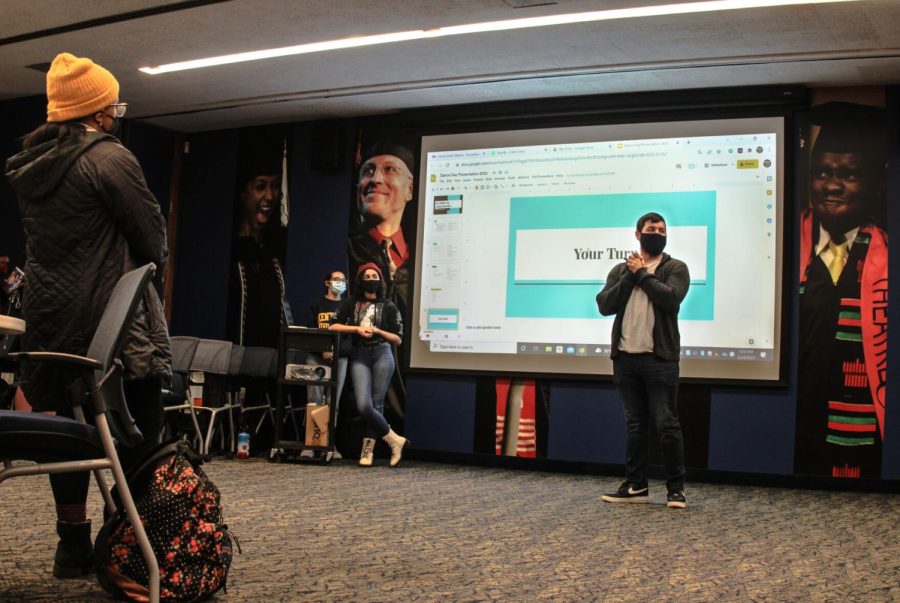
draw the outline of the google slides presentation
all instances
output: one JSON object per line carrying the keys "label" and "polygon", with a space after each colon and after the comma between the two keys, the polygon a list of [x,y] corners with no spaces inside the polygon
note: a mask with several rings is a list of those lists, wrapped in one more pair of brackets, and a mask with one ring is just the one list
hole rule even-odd
{"label": "google slides presentation", "polygon": [[784,123],[781,117],[634,124],[606,126],[423,136],[419,180],[418,250],[410,367],[417,368],[585,375],[610,374],[611,318],[599,315],[595,299],[611,269],[640,247],[635,237],[636,220],[651,210],[665,216],[668,228],[666,252],[688,264],[691,286],[678,314],[682,340],[682,376],[689,378],[774,381],[779,378],[783,201]]}

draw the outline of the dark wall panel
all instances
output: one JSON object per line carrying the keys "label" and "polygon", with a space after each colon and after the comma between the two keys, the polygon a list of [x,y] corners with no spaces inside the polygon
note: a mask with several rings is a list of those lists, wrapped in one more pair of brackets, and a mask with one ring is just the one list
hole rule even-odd
{"label": "dark wall panel", "polygon": [[[2,152],[2,162],[4,166],[7,158],[21,150],[21,137],[46,121],[46,99],[43,95],[3,101],[0,105],[0,152]],[[24,266],[25,254],[25,242],[16,197],[6,178],[2,177],[0,181],[0,255],[8,255],[15,266]]]}
{"label": "dark wall panel", "polygon": [[170,189],[172,169],[173,147],[176,136],[168,130],[140,122],[130,122],[127,128],[127,134],[124,141],[126,145],[135,155],[142,166],[148,187],[160,203],[160,207],[164,217],[168,217],[170,202]]}
{"label": "dark wall panel", "polygon": [[416,375],[410,375],[407,381],[406,435],[410,438],[416,448],[448,452],[469,453],[473,451],[473,435],[475,404],[475,378],[459,377],[431,377]]}
{"label": "dark wall panel", "polygon": [[[353,182],[350,152],[353,133],[352,122],[333,122],[327,128],[316,127],[312,124],[297,124],[294,128],[289,181],[290,215],[286,263],[286,294],[297,324],[306,324],[309,302],[324,294],[323,274],[335,268],[346,270],[346,241]],[[327,161],[320,157],[323,145],[327,146]],[[335,161],[335,153],[343,153],[343,161]],[[322,137],[328,137],[327,145]]]}
{"label": "dark wall panel", "polygon": [[238,130],[224,131],[192,135],[189,139],[189,151],[184,157],[180,193],[172,324],[169,331],[174,335],[189,335],[218,339],[225,339],[228,284],[231,247],[235,179],[238,143]]}
{"label": "dark wall panel", "polygon": [[715,470],[772,474],[789,474],[793,472],[795,417],[796,413],[794,395],[781,392],[735,392],[714,392],[711,402],[709,468]]}
{"label": "dark wall panel", "polygon": [[565,382],[553,382],[551,386],[548,443],[548,459],[619,464],[624,463],[625,441],[625,424],[622,404],[613,384]]}

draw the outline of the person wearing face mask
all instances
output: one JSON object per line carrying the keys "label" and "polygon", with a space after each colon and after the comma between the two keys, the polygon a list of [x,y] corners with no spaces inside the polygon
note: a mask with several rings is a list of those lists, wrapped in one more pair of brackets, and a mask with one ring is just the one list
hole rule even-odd
{"label": "person wearing face mask", "polygon": [[[310,303],[307,324],[308,328],[328,329],[336,320],[337,312],[342,302],[343,296],[347,289],[347,278],[342,270],[332,270],[326,276],[324,282],[325,294]],[[334,365],[337,372],[336,377],[336,388],[333,399],[335,423],[339,413],[339,403],[345,381],[350,350],[350,337],[342,337],[338,354],[337,361]],[[321,405],[323,397],[323,388],[319,386],[313,386],[309,388],[311,401]],[[321,358],[315,358],[331,365],[334,358],[333,352],[324,352]],[[336,450],[333,458],[340,460],[341,456]]]}
{"label": "person wearing face mask", "polygon": [[383,416],[384,400],[395,367],[395,363],[392,347],[402,344],[403,326],[398,308],[385,296],[385,280],[378,266],[368,262],[357,269],[354,294],[345,301],[338,310],[335,322],[329,328],[351,336],[350,368],[357,409],[365,424],[365,433],[359,462],[359,466],[372,466],[376,437],[383,439],[391,449],[390,467],[396,466],[400,462],[407,439],[395,433]]}
{"label": "person wearing face mask", "polygon": [[312,302],[309,307],[307,326],[311,328],[328,329],[334,322],[336,313],[341,304],[344,294],[347,290],[347,279],[342,270],[332,270],[326,276],[324,282],[325,294]]}
{"label": "person wearing face mask", "polygon": [[380,142],[368,147],[362,155],[358,184],[358,209],[361,221],[358,231],[351,236],[348,246],[348,258],[352,275],[360,265],[371,262],[377,264],[384,277],[387,297],[404,313],[407,305],[411,250],[405,238],[402,223],[406,206],[413,198],[414,177],[412,171],[415,165],[412,152],[404,146],[391,142]]}
{"label": "person wearing face mask", "polygon": [[687,265],[663,252],[667,239],[666,221],[657,213],[647,213],[637,221],[635,237],[640,243],[640,250],[631,254],[627,261],[613,267],[596,299],[600,313],[605,316],[614,315],[611,340],[614,381],[623,403],[627,429],[626,458],[626,479],[616,491],[602,496],[605,502],[649,502],[649,490],[646,471],[648,454],[650,418],[654,417],[663,457],[667,491],[667,507],[685,508],[684,482],[685,470],[683,439],[677,408],[677,395],[679,376],[680,336],[677,319],[680,306],[688,292],[690,278]]}
{"label": "person wearing face mask", "polygon": [[[385,296],[397,306],[401,316],[406,316],[409,297],[409,274],[414,263],[411,245],[407,242],[403,227],[406,206],[413,200],[415,159],[409,145],[400,141],[400,137],[392,135],[363,148],[358,176],[357,209],[360,221],[348,240],[348,262],[350,274],[354,274],[362,264],[375,263],[384,277]],[[387,395],[390,406],[398,420],[403,417],[405,401],[405,383],[399,369],[395,369]],[[395,365],[399,366],[398,358],[395,349]]]}
{"label": "person wearing face mask", "polygon": [[[166,226],[157,201],[149,190],[137,159],[112,134],[126,107],[119,99],[119,83],[109,71],[89,59],[62,52],[54,58],[47,74],[47,122],[23,138],[23,151],[6,161],[6,175],[17,194],[27,245],[23,314],[28,326],[23,338],[23,351],[48,350],[84,355],[115,285],[124,272],[150,262],[155,262],[158,287],[167,262]],[[125,368],[125,395],[130,411],[144,437],[143,445],[119,452],[125,471],[157,443],[163,423],[161,383],[170,376],[171,358],[167,328],[157,288],[149,286],[126,338],[122,357]],[[53,569],[54,577],[67,578],[90,573],[93,555],[86,501],[90,475],[86,472],[50,475],[50,481],[56,505],[58,542]],[[22,361],[22,386],[34,411],[53,411],[71,418],[73,410],[63,402],[70,379],[55,367]]]}

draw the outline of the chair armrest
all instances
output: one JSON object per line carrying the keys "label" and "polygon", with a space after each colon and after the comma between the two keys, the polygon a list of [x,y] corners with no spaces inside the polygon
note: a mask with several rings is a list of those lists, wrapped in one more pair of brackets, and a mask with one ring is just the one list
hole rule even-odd
{"label": "chair armrest", "polygon": [[53,352],[18,352],[9,354],[8,358],[16,361],[25,359],[37,362],[41,362],[95,370],[103,370],[103,365],[99,362],[87,357],[72,354]]}

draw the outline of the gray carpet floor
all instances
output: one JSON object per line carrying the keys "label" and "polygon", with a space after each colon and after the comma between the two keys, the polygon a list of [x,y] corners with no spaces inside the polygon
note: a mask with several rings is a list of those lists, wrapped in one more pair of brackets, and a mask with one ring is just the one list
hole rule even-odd
{"label": "gray carpet floor", "polygon": [[[411,462],[390,470],[381,459],[369,470],[344,461],[327,465],[270,464],[262,460],[215,460],[204,467],[222,491],[225,519],[243,547],[232,566],[227,594],[218,593],[218,601],[900,601],[900,499],[899,495],[687,484],[688,509],[666,509],[664,484],[651,482],[651,505],[607,504],[598,497],[618,483],[618,479]],[[109,601],[93,579],[58,581],[50,573],[55,545],[53,504],[46,476],[12,479],[0,485],[0,601]],[[92,485],[89,515],[100,517],[101,499]]]}

